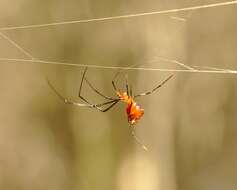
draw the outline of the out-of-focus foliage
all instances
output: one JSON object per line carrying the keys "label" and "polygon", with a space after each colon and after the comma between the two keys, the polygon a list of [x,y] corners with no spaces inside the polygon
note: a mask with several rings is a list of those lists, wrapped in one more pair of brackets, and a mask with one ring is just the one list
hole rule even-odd
{"label": "out-of-focus foliage", "polygon": [[[145,152],[136,144],[129,131],[125,111],[125,105],[121,104],[108,112],[102,113],[92,109],[64,105],[46,83],[46,76],[59,92],[72,100],[80,101],[77,96],[83,68],[64,66],[56,66],[34,63],[0,62],[0,189],[11,190],[69,190],[129,190],[196,190],[224,189],[233,190],[237,188],[237,174],[234,167],[237,160],[236,103],[236,77],[232,75],[202,74],[178,74],[155,94],[137,99],[145,110],[145,115],[136,126],[137,134],[148,147],[150,152]],[[116,66],[129,66],[137,63],[145,67],[169,68],[176,67],[172,64],[164,62],[150,62],[158,56],[179,60],[189,65],[209,66],[227,68],[236,68],[237,48],[236,5],[171,15],[152,16],[101,22],[65,25],[30,29],[15,30],[2,32],[26,50],[36,59],[85,64]],[[157,1],[153,0],[141,1],[104,0],[100,1],[51,1],[41,1],[23,0],[13,1],[1,0],[0,5],[0,27],[17,26],[93,18],[169,9],[207,3],[207,1]],[[170,74],[150,71],[127,71],[129,80],[136,92],[148,91]],[[111,81],[116,72],[115,70],[89,69],[87,75],[88,80],[105,94],[114,96]],[[28,58],[5,39],[0,37],[0,58]],[[103,102],[102,98],[85,86],[82,94],[94,103]],[[169,17],[171,16],[186,18],[185,22]],[[124,88],[123,75],[117,84]]]}

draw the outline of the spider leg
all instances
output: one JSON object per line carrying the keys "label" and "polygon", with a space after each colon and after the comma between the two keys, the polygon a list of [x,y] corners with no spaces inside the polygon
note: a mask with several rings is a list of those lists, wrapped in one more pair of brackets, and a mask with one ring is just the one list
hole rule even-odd
{"label": "spider leg", "polygon": [[[50,82],[48,79],[46,79],[50,87],[55,93],[65,104],[69,104],[77,106],[86,107],[96,108],[97,109],[102,112],[105,112],[112,108],[113,106],[119,102],[119,100],[113,100],[109,101],[99,104],[83,104],[76,102],[71,101],[66,98],[63,97],[54,87]],[[108,104],[112,104],[110,106],[104,109],[103,109],[100,107]]]}
{"label": "spider leg", "polygon": [[[128,77],[127,73],[125,76],[125,82],[126,92],[128,96],[131,96],[132,94],[132,89],[129,88]],[[115,83],[115,79],[117,78],[120,73],[121,75],[121,73],[119,70],[115,75],[112,81],[112,84],[115,91],[117,92],[118,90]]]}
{"label": "spider leg", "polygon": [[[83,73],[82,78],[82,80],[81,81],[78,95],[79,97],[80,98],[85,102],[98,110],[102,112],[105,112],[109,110],[110,109],[120,101],[120,99],[114,99],[110,101],[100,104],[92,104],[81,95],[81,92],[84,80],[86,80],[85,76],[87,69],[86,67]],[[110,103],[112,104],[107,108],[103,109],[100,107],[102,106]]]}
{"label": "spider leg", "polygon": [[112,81],[112,85],[115,91],[119,91],[118,90],[115,84],[115,80],[118,76],[120,73],[120,71],[118,71],[115,75]]}
{"label": "spider leg", "polygon": [[105,102],[98,104],[96,104],[96,106],[100,107],[104,107],[102,106],[107,105],[115,102],[116,101],[118,100],[112,100],[110,101]]}
{"label": "spider leg", "polygon": [[84,80],[87,69],[87,67],[86,67],[83,73],[80,85],[78,95],[78,97],[84,101],[85,102],[91,105],[93,105],[91,103],[82,96],[81,97],[81,92]]}
{"label": "spider leg", "polygon": [[118,98],[115,98],[107,96],[103,94],[99,91],[88,81],[86,77],[84,79],[86,82],[90,87],[90,88],[98,94],[106,99],[111,100],[118,100]]}
{"label": "spider leg", "polygon": [[[108,111],[117,104],[120,100],[114,100],[112,104],[106,108],[104,109],[101,108],[101,106],[105,105],[106,104],[112,103],[110,102],[103,103],[103,105],[100,105],[100,107],[96,107],[99,111],[104,112]],[[96,106],[98,106],[97,104]]]}
{"label": "spider leg", "polygon": [[126,85],[126,90],[128,97],[130,95],[129,92],[130,94],[129,88],[128,79],[128,75],[126,73],[125,77]]}
{"label": "spider leg", "polygon": [[49,87],[50,85],[50,87],[55,93],[65,104],[69,104],[77,106],[86,107],[94,107],[92,105],[88,104],[83,104],[71,101],[63,97],[54,87],[50,82],[48,79],[48,78],[45,79],[47,80]]}
{"label": "spider leg", "polygon": [[161,87],[167,82],[169,81],[167,80],[169,80],[175,75],[171,75],[167,78],[157,86],[153,89],[150,91],[136,95],[135,94],[134,98],[140,97],[138,96],[143,96],[151,94],[155,91]]}
{"label": "spider leg", "polygon": [[130,85],[130,86],[129,90],[130,88],[129,94],[132,98],[133,96],[133,92],[132,85]]}

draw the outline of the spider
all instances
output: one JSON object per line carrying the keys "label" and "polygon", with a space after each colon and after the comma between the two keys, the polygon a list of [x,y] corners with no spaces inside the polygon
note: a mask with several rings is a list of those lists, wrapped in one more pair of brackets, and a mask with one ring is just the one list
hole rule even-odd
{"label": "spider", "polygon": [[[135,99],[139,97],[149,95],[151,94],[161,87],[173,77],[173,75],[171,75],[161,82],[161,83],[151,90],[147,92],[139,94],[133,94],[132,88],[128,84],[127,77],[126,80],[126,91],[119,90],[116,86],[115,79],[117,78],[120,73],[121,72],[117,72],[112,81],[112,86],[116,94],[116,97],[113,97],[107,96],[102,93],[98,90],[90,83],[86,77],[87,68],[86,67],[83,73],[79,88],[78,96],[84,103],[84,104],[72,101],[62,96],[54,87],[47,78],[48,83],[51,88],[56,94],[65,104],[69,104],[82,107],[87,107],[94,108],[102,112],[107,112],[119,102],[123,102],[127,105],[126,110],[128,122],[130,126],[132,136],[134,137],[137,143],[141,145],[144,150],[148,150],[146,146],[141,143],[141,142],[135,134],[134,128],[134,124],[144,115],[144,110],[141,106],[136,103]],[[81,93],[84,82],[86,82],[91,89],[106,100],[105,102],[98,104],[93,104],[84,97],[83,97]]]}

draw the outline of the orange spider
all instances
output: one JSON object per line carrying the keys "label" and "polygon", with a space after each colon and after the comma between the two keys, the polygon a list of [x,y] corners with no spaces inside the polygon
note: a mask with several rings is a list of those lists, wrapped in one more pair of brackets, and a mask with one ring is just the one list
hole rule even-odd
{"label": "orange spider", "polygon": [[[167,81],[173,77],[173,75],[171,75],[150,91],[143,93],[135,95],[133,95],[132,89],[128,84],[127,79],[126,82],[126,90],[125,92],[117,89],[116,85],[115,84],[115,77],[116,79],[119,73],[120,72],[117,73],[112,81],[112,85],[114,89],[117,96],[116,98],[107,96],[103,94],[99,91],[89,82],[85,76],[87,69],[88,68],[85,68],[80,85],[78,96],[81,100],[85,102],[85,104],[83,104],[76,102],[71,101],[65,98],[55,89],[51,83],[47,80],[49,85],[62,101],[67,104],[70,104],[78,106],[89,107],[94,108],[102,112],[105,112],[109,110],[113,107],[119,102],[123,102],[127,105],[126,110],[128,121],[132,130],[132,135],[139,144],[146,150],[148,149],[140,142],[140,141],[136,136],[134,132],[134,125],[144,114],[144,109],[140,108],[142,107],[136,103],[135,99],[140,96],[145,96],[151,94],[159,88],[163,86]],[[101,96],[107,100],[106,102],[98,104],[94,104],[90,103],[87,99],[82,96],[81,93],[84,81],[89,85],[91,89]]]}
{"label": "orange spider", "polygon": [[128,122],[132,125],[136,123],[138,119],[139,120],[142,117],[144,113],[144,109],[142,109],[140,105],[137,105],[137,104],[133,98],[133,97],[128,95],[127,92],[116,91],[116,93],[120,100],[126,104],[127,105],[126,110],[127,115],[128,119]]}

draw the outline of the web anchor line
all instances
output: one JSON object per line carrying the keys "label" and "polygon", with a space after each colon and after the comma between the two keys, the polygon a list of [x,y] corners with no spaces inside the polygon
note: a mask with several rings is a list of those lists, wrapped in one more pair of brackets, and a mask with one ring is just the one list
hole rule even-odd
{"label": "web anchor line", "polygon": [[237,0],[233,1],[231,1],[216,3],[202,5],[189,7],[180,8],[165,10],[148,12],[138,13],[132,14],[122,15],[107,17],[95,18],[89,19],[75,20],[67,21],[57,22],[42,24],[38,24],[28,25],[18,26],[2,27],[1,26],[0,31],[5,31],[23,29],[27,29],[38,28],[54,26],[65,25],[72,24],[87,23],[96,22],[113,20],[126,19],[137,17],[140,17],[154,15],[168,14],[182,12],[196,10],[211,8],[217,7],[224,6],[234,5],[237,4]]}
{"label": "web anchor line", "polygon": [[0,62],[9,62],[21,64],[27,63],[38,64],[54,65],[69,66],[84,68],[87,67],[89,68],[100,69],[125,70],[147,71],[167,72],[186,73],[200,73],[219,74],[237,74],[237,70],[225,69],[220,68],[216,68],[208,67],[210,69],[175,69],[159,68],[155,68],[135,67],[127,67],[111,66],[99,65],[79,64],[69,63],[52,61],[38,60],[40,59],[35,60],[27,59],[16,59],[4,58],[0,58]]}

